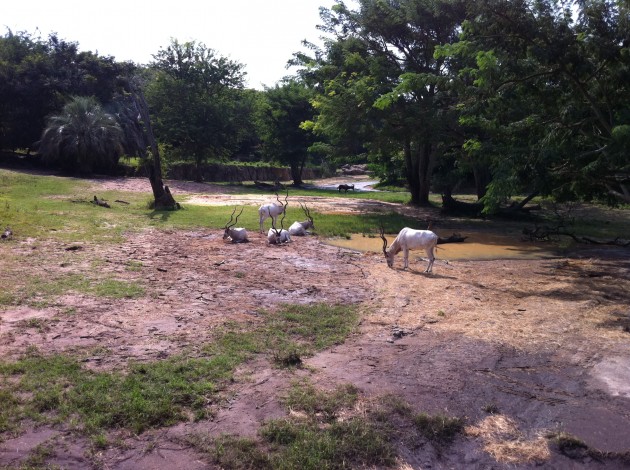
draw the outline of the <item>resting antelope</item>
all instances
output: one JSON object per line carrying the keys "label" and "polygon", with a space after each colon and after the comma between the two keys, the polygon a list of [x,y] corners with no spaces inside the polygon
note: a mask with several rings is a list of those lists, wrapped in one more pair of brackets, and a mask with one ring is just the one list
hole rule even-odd
{"label": "resting antelope", "polygon": [[289,227],[289,231],[290,235],[300,236],[304,236],[308,234],[307,230],[311,228],[315,228],[313,219],[307,206],[300,203],[302,209],[307,217],[308,220],[301,222],[296,221]]}
{"label": "resting antelope", "polygon": [[270,228],[267,235],[269,244],[280,244],[290,242],[290,236],[289,231],[283,228],[283,222],[286,215],[286,208],[288,205],[287,197],[288,199],[288,192],[285,198],[285,205],[278,198],[278,202],[282,205],[281,208],[282,217],[280,221],[281,226],[280,230],[276,229],[276,223],[275,225],[276,218],[272,217],[270,212],[269,216],[272,218],[272,228]]}
{"label": "resting antelope", "polygon": [[439,237],[433,232],[429,230],[416,230],[406,227],[401,230],[389,248],[387,248],[387,240],[384,235],[384,230],[382,226],[380,228],[380,234],[383,241],[383,252],[387,261],[388,267],[393,268],[394,257],[398,252],[403,251],[404,269],[408,269],[408,260],[409,250],[420,249],[425,249],[429,260],[428,268],[424,272],[430,273],[435,260],[434,251]]}
{"label": "resting antelope", "polygon": [[[276,224],[278,215],[285,213],[286,205],[283,205],[279,198],[276,192],[276,197],[280,205],[275,204],[277,203],[272,203],[261,205],[258,211],[259,213],[259,229],[260,233],[264,233],[264,229],[263,225],[265,218],[271,217],[272,221],[272,226]],[[288,190],[287,192],[287,198],[288,196]]]}
{"label": "resting antelope", "polygon": [[232,224],[234,214],[235,214],[237,207],[235,207],[233,213],[231,214],[230,221],[225,225],[223,239],[230,238],[232,243],[241,243],[249,241],[247,237],[247,232],[245,228],[233,228],[236,224],[238,220],[238,217],[243,213],[243,208],[236,217],[236,219]]}

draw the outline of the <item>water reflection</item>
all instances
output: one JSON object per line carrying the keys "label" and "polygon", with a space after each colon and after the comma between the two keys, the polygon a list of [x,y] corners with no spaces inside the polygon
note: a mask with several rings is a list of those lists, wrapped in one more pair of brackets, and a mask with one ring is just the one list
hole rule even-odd
{"label": "water reflection", "polygon": [[[437,259],[458,260],[462,259],[471,260],[514,259],[538,259],[556,256],[554,245],[549,243],[535,243],[521,241],[518,235],[500,235],[481,232],[472,232],[466,231],[461,234],[468,237],[463,243],[440,244],[436,254]],[[332,245],[359,251],[382,252],[382,240],[377,237],[372,238],[354,233],[350,239],[335,238],[324,241]],[[445,237],[451,236],[452,232],[439,232],[438,235]],[[389,245],[394,239],[396,235],[387,235]],[[419,251],[418,256],[425,256],[423,251]]]}

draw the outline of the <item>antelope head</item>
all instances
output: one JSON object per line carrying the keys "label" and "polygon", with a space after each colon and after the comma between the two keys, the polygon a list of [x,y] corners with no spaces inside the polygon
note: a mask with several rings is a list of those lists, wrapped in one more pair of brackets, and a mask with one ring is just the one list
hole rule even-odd
{"label": "antelope head", "polygon": [[[286,216],[286,209],[288,206],[288,189],[287,191],[284,204],[279,197],[277,192],[276,194],[276,198],[278,202],[279,207],[282,207],[282,217],[280,223],[281,228],[278,230],[275,225],[273,217],[272,218],[272,228],[275,233],[279,238],[281,233],[284,228],[283,226],[283,222]],[[269,209],[269,217],[271,217],[271,213]]]}
{"label": "antelope head", "polygon": [[387,247],[388,243],[386,238],[384,234],[384,228],[382,224],[381,224],[379,228],[380,232],[380,236],[383,241],[383,246],[382,250],[387,262],[388,267],[391,268],[393,267],[394,255],[394,253],[390,252],[388,252]]}
{"label": "antelope head", "polygon": [[306,216],[308,220],[306,224],[303,224],[303,225],[305,229],[312,228],[314,229],[314,221],[306,204],[302,205],[300,201],[300,205]]}

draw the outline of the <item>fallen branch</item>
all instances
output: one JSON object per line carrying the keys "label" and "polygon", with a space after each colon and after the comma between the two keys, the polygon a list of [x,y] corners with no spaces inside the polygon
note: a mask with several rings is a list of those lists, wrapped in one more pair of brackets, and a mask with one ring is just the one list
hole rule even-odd
{"label": "fallen branch", "polygon": [[586,244],[603,245],[623,247],[630,247],[630,240],[624,239],[617,237],[611,240],[600,240],[584,236],[579,236],[571,232],[564,230],[562,226],[556,227],[543,227],[535,226],[534,230],[527,227],[523,228],[523,235],[529,239],[529,241],[550,241],[552,238],[560,236],[567,236],[573,239],[577,243]]}
{"label": "fallen branch", "polygon": [[452,234],[452,235],[447,238],[440,237],[439,236],[437,244],[456,243],[461,243],[465,241],[468,237],[464,237],[459,234],[455,233]]}

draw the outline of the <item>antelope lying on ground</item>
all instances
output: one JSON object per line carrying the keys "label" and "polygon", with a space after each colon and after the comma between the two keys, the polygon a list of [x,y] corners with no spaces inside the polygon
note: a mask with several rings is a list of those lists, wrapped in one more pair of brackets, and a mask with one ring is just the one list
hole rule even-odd
{"label": "antelope lying on ground", "polygon": [[279,244],[286,243],[290,242],[290,234],[288,230],[284,229],[277,230],[273,227],[269,229],[267,236],[269,244]]}
{"label": "antelope lying on ground", "polygon": [[[272,203],[261,205],[258,211],[259,213],[259,227],[260,233],[264,233],[264,229],[263,225],[265,220],[270,216],[272,220],[272,226],[275,225],[278,216],[285,213],[287,202],[286,206],[280,201],[277,192],[276,197],[279,204]],[[287,192],[287,198],[288,196],[288,190]]]}
{"label": "antelope lying on ground", "polygon": [[346,194],[349,189],[355,191],[354,184],[346,185],[348,184],[341,184],[337,187],[340,193],[343,189]]}
{"label": "antelope lying on ground", "polygon": [[380,234],[383,241],[383,252],[387,261],[388,267],[393,267],[394,256],[402,250],[403,251],[404,269],[408,269],[408,260],[409,250],[422,249],[426,251],[429,261],[428,267],[424,272],[430,273],[435,260],[434,251],[439,237],[433,232],[429,230],[416,230],[406,227],[401,230],[389,248],[387,248],[387,240],[384,235],[384,230],[381,225]]}
{"label": "antelope lying on ground", "polygon": [[249,241],[247,237],[247,232],[245,228],[233,228],[236,224],[238,220],[238,217],[243,213],[243,208],[236,217],[236,219],[232,224],[234,214],[235,214],[237,208],[235,206],[233,213],[231,214],[230,221],[225,225],[223,239],[230,238],[232,243],[241,243]]}
{"label": "antelope lying on ground", "polygon": [[283,222],[286,215],[286,208],[288,205],[288,193],[285,199],[285,204],[283,204],[278,197],[278,201],[281,205],[281,209],[282,217],[280,221],[281,227],[280,229],[276,229],[276,219],[269,214],[272,219],[272,228],[268,232],[267,236],[269,244],[280,244],[290,242],[290,236],[289,232],[283,228]]}
{"label": "antelope lying on ground", "polygon": [[314,227],[314,222],[306,205],[302,205],[302,203],[299,204],[307,217],[308,220],[301,222],[296,221],[289,227],[289,231],[290,235],[300,236],[304,236],[309,233],[307,230]]}

